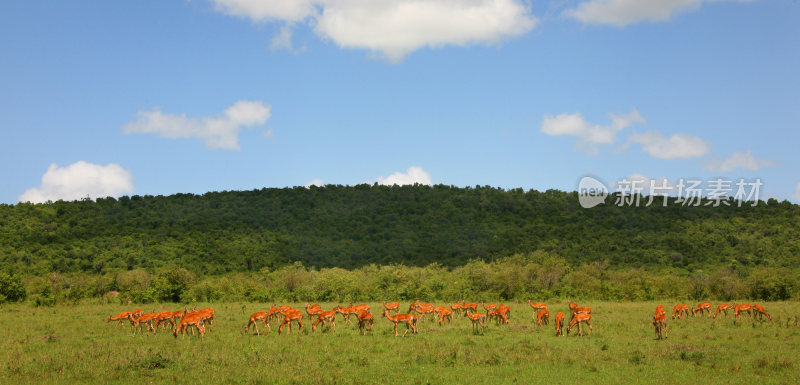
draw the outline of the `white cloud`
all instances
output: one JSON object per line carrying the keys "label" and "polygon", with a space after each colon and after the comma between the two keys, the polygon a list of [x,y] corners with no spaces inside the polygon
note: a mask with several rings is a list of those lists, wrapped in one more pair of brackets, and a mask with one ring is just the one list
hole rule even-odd
{"label": "white cloud", "polygon": [[131,173],[117,164],[99,165],[88,163],[84,161],[79,161],[71,165],[61,168],[52,163],[42,178],[40,187],[27,189],[18,199],[21,202],[44,203],[42,202],[62,200],[69,201],[82,199],[88,196],[93,199],[110,196],[114,197],[134,191]]}
{"label": "white cloud", "polygon": [[[674,195],[676,192],[674,183],[668,179],[663,177],[659,178],[650,178],[642,174],[636,173],[624,179],[631,183],[627,186],[633,189],[633,186],[640,188],[643,195],[650,195],[653,191],[657,195],[666,194],[670,194]],[[619,180],[616,187],[619,190]]]}
{"label": "white cloud", "polygon": [[795,188],[795,190],[793,194],[789,194],[789,196],[799,202],[800,202],[800,183],[798,183]]}
{"label": "white cloud", "polygon": [[383,185],[412,185],[416,183],[426,185],[432,185],[430,173],[424,171],[421,167],[413,166],[407,169],[406,173],[396,172],[385,178],[381,177],[377,177],[377,183]]}
{"label": "white cloud", "polygon": [[579,113],[573,114],[560,114],[556,116],[545,116],[542,122],[541,131],[546,134],[554,136],[563,135],[578,137],[579,141],[576,145],[576,150],[592,153],[598,153],[598,144],[609,144],[614,143],[616,134],[623,129],[635,124],[646,124],[645,118],[640,115],[638,111],[634,108],[631,113],[622,115],[608,114],[612,121],[611,124],[605,125],[592,124],[586,121]]}
{"label": "white cloud", "polygon": [[668,21],[674,14],[698,9],[704,3],[720,1],[726,1],[747,2],[752,0],[589,0],[581,3],[575,8],[564,11],[564,16],[575,18],[586,24],[607,24],[622,27],[643,21],[658,22]]}
{"label": "white cloud", "polygon": [[224,115],[220,117],[189,118],[184,114],[178,115],[164,114],[157,108],[147,111],[138,111],[139,120],[125,125],[122,130],[127,134],[138,133],[153,133],[166,138],[197,138],[202,140],[208,148],[239,150],[239,131],[244,127],[264,124],[270,117],[271,106],[261,102],[245,101],[240,101],[225,110]]}
{"label": "white cloud", "polygon": [[[419,0],[304,0],[299,2],[278,0],[214,0],[219,11],[232,15],[246,17],[256,21],[276,21],[295,23],[307,20],[309,25],[319,36],[331,40],[340,47],[348,49],[365,49],[396,62],[408,54],[423,47],[436,48],[447,45],[495,44],[506,38],[522,35],[534,28],[538,20],[521,0],[445,0],[441,1]],[[286,39],[278,38],[277,42],[282,42]]]}
{"label": "white cloud", "polygon": [[685,134],[675,134],[668,138],[656,131],[651,131],[642,134],[634,133],[630,135],[629,140],[631,142],[640,144],[643,151],[656,158],[663,159],[689,158],[702,156],[709,152],[710,144],[696,136]]}
{"label": "white cloud", "polygon": [[735,169],[743,169],[755,171],[763,168],[774,167],[777,163],[767,160],[760,160],[754,157],[749,149],[746,153],[741,152],[737,152],[724,159],[716,159],[712,160],[705,165],[705,169],[711,171],[731,171]]}
{"label": "white cloud", "polygon": [[307,183],[305,185],[306,188],[310,188],[312,186],[322,187],[324,186],[324,182],[320,179],[318,178],[314,178],[316,179],[313,179]]}
{"label": "white cloud", "polygon": [[280,50],[285,50],[294,53],[299,53],[305,50],[305,47],[295,48],[292,42],[292,38],[293,32],[291,25],[282,25],[279,33],[271,39],[270,48],[275,51]]}

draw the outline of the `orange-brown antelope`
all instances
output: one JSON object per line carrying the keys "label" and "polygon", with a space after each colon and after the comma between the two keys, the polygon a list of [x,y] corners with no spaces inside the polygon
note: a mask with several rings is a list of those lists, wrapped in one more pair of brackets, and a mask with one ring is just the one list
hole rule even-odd
{"label": "orange-brown antelope", "polygon": [[556,336],[563,336],[563,327],[564,313],[559,311],[560,312],[557,312],[555,316]]}
{"label": "orange-brown antelope", "polygon": [[717,309],[712,318],[716,318],[721,312],[724,313],[724,314],[727,319],[728,310],[733,310],[733,306],[730,305],[726,303],[725,303],[718,305]]}
{"label": "orange-brown antelope", "polygon": [[173,332],[174,337],[177,338],[178,331],[180,331],[182,335],[181,339],[184,339],[187,331],[186,329],[191,327],[195,327],[199,332],[201,338],[203,338],[205,333],[205,328],[204,321],[207,316],[200,312],[191,312],[193,313],[185,314],[179,323],[175,328]]}
{"label": "orange-brown antelope", "polygon": [[394,325],[395,336],[398,337],[397,327],[398,323],[405,323],[407,328],[403,336],[405,337],[410,327],[413,331],[413,334],[417,334],[417,325],[418,319],[416,315],[410,314],[399,314],[393,315],[389,314],[387,310],[383,311],[382,316],[390,320]]}
{"label": "orange-brown antelope", "polygon": [[322,322],[324,328],[325,322],[327,322],[331,331],[331,332],[335,332],[335,318],[341,307],[337,307],[330,311],[325,311],[319,314],[316,322],[312,326],[312,333],[316,331],[317,325]]}
{"label": "orange-brown antelope", "polygon": [[384,310],[391,311],[393,310],[395,313],[399,312],[399,302],[391,302],[387,304],[388,303],[384,302],[383,303]]}
{"label": "orange-brown antelope", "polygon": [[114,327],[118,327],[123,320],[126,320],[131,318],[132,313],[130,312],[122,312],[114,316],[108,316],[106,322],[117,321],[116,326]]}
{"label": "orange-brown antelope", "polygon": [[696,308],[692,309],[693,316],[697,316],[698,312],[702,316],[707,315],[703,312],[705,311],[710,317],[711,313],[710,311],[711,305],[709,302],[704,302],[699,304]]}
{"label": "orange-brown antelope", "polygon": [[280,335],[283,327],[288,324],[289,328],[288,334],[292,333],[291,332],[291,322],[297,322],[300,328],[301,334],[303,330],[303,325],[302,320],[304,317],[300,311],[296,309],[290,309],[283,314],[285,314],[284,319],[279,327],[278,333]]}
{"label": "orange-brown antelope", "polygon": [[759,320],[763,320],[764,315],[765,316],[767,317],[769,321],[773,321],[770,315],[768,314],[763,306],[755,304],[754,303],[751,307],[753,314],[758,317]]}
{"label": "orange-brown antelope", "polygon": [[537,311],[537,326],[540,327],[544,324],[544,325],[548,325],[549,321],[549,314],[550,314],[548,309],[541,309]]}
{"label": "orange-brown antelope", "polygon": [[258,321],[262,322],[265,331],[272,331],[269,325],[266,321],[268,314],[267,312],[256,312],[251,315],[247,324],[244,329],[244,333],[247,334],[251,325],[255,325],[256,335],[260,335],[258,327]]}
{"label": "orange-brown antelope", "polygon": [[567,330],[567,335],[569,335],[572,328],[577,324],[578,328],[578,335],[582,337],[582,324],[585,323],[589,326],[590,333],[592,331],[591,320],[591,314],[585,313],[573,313],[573,317]]}
{"label": "orange-brown antelope", "polygon": [[[668,339],[667,328],[667,319],[665,314],[656,314],[653,318],[653,324],[655,328],[656,338],[659,339]],[[663,337],[662,335],[663,332]]]}
{"label": "orange-brown antelope", "polygon": [[359,310],[356,314],[358,321],[360,330],[362,335],[366,335],[368,331],[372,331],[372,327],[374,322],[374,317],[369,311],[365,310]]}
{"label": "orange-brown antelope", "polygon": [[682,304],[678,304],[674,306],[673,311],[672,319],[681,319],[685,314],[688,319],[688,317],[690,306],[688,305]]}
{"label": "orange-brown antelope", "polygon": [[469,310],[465,311],[465,316],[471,320],[474,334],[477,334],[478,330],[478,326],[480,326],[482,335],[484,332],[484,323],[486,316],[480,313],[473,313]]}

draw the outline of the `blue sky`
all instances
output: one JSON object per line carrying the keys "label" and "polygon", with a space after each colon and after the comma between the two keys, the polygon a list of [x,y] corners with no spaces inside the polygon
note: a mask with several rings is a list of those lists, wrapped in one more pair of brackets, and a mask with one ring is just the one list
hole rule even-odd
{"label": "blue sky", "polygon": [[800,201],[800,75],[800,3],[795,1],[613,0],[548,1],[494,0],[296,0],[197,0],[117,2],[4,2],[0,7],[0,110],[2,122],[0,203],[127,195],[154,195],[324,184],[393,183],[440,183],[459,186],[489,185],[509,188],[574,190],[581,176],[594,175],[609,184],[624,178],[762,179],[761,197]]}

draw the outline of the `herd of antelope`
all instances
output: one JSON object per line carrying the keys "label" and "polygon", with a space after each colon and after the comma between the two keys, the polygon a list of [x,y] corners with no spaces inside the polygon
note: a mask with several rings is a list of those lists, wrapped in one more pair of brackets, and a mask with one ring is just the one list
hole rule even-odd
{"label": "herd of antelope", "polygon": [[[399,336],[398,325],[405,325],[404,337],[410,331],[416,335],[419,323],[427,316],[441,326],[453,320],[453,316],[460,314],[471,321],[473,334],[483,333],[486,321],[494,320],[496,325],[508,325],[511,315],[511,307],[502,305],[480,303],[485,312],[478,313],[478,303],[468,303],[463,300],[446,306],[437,306],[419,301],[411,303],[406,314],[400,314],[399,302],[383,303],[381,315],[393,324],[395,336]],[[253,326],[257,335],[271,331],[270,322],[275,319],[281,320],[278,330],[280,336],[285,326],[291,334],[292,324],[297,323],[301,333],[304,329],[303,320],[307,314],[313,334],[320,325],[331,332],[335,332],[337,315],[341,315],[345,323],[350,324],[353,315],[361,334],[366,335],[372,331],[375,318],[370,312],[371,307],[366,304],[338,306],[326,311],[317,304],[311,305],[305,302],[305,312],[287,305],[280,306],[272,305],[268,311],[252,313],[244,329],[246,335]],[[215,318],[214,309],[209,308],[193,310],[166,311],[145,313],[140,309],[107,317],[106,322],[117,321],[117,325],[128,319],[135,335],[145,327],[152,333],[169,328],[177,339],[179,331],[184,339],[189,329],[194,336],[197,329],[201,338],[205,335],[207,325],[211,330]],[[684,304],[674,305],[672,319],[677,320],[688,318],[690,310],[694,317],[708,316],[715,318],[722,313],[726,318],[729,310],[733,312],[736,321],[745,312],[752,319],[772,319],[763,306],[755,304],[720,304],[712,316],[710,302],[704,302],[693,308]],[[592,308],[580,307],[569,299],[568,306],[570,317],[566,329],[566,336],[577,326],[579,336],[583,336],[584,323],[591,333]],[[653,324],[657,339],[667,339],[667,310],[659,304],[653,316]],[[529,300],[528,304],[533,310],[533,321],[539,327],[549,325],[550,313],[546,304],[541,302],[534,303]],[[555,336],[564,336],[565,314],[559,310],[554,316]]]}
{"label": "herd of antelope", "polygon": [[[683,318],[688,318],[690,309],[693,317],[698,317],[708,316],[716,319],[719,314],[723,313],[726,318],[729,310],[733,311],[734,320],[738,320],[741,313],[748,313],[751,320],[757,319],[762,321],[765,316],[771,322],[772,318],[768,313],[763,306],[756,304],[739,304],[731,305],[724,303],[717,306],[716,312],[712,315],[711,310],[712,305],[708,302],[704,302],[693,308],[684,304],[678,304],[673,307],[672,320],[679,320]],[[667,312],[663,305],[658,304],[653,317],[653,325],[655,329],[656,339],[667,339]]]}
{"label": "herd of antelope", "polygon": [[145,327],[151,332],[155,333],[159,330],[164,331],[169,327],[176,339],[180,330],[183,340],[189,328],[194,336],[195,330],[197,330],[202,338],[205,334],[206,329],[205,325],[208,324],[209,329],[213,329],[213,322],[215,318],[214,309],[209,307],[201,310],[185,310],[171,311],[167,310],[159,312],[144,313],[143,309],[137,309],[131,312],[122,312],[114,316],[109,316],[105,322],[117,321],[116,326],[118,327],[123,320],[128,320],[135,335]]}

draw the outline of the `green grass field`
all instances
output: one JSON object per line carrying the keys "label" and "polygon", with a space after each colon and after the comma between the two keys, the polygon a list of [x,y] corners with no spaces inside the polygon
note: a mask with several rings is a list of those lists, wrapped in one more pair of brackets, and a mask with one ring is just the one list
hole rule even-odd
{"label": "green grass field", "polygon": [[[38,308],[25,305],[4,306],[0,311],[0,384],[49,383],[314,383],[318,384],[349,383],[372,384],[386,382],[407,384],[444,383],[576,383],[581,379],[593,384],[670,383],[755,383],[800,384],[800,328],[795,317],[800,316],[800,303],[764,303],[775,322],[733,321],[732,315],[714,320],[707,317],[668,322],[669,340],[656,341],[651,316],[656,303],[580,302],[593,308],[593,333],[587,337],[555,337],[553,325],[538,329],[532,321],[532,310],[524,303],[512,303],[511,324],[503,326],[487,325],[484,335],[472,335],[470,322],[465,317],[455,317],[453,323],[440,327],[426,318],[420,325],[418,335],[395,339],[391,323],[380,316],[381,304],[371,303],[376,319],[373,335],[361,336],[356,325],[346,323],[339,315],[335,334],[319,329],[313,335],[305,317],[306,331],[278,336],[275,320],[269,335],[242,334],[250,313],[267,310],[265,304],[210,304],[216,309],[217,321],[205,338],[174,339],[171,332],[133,336],[128,323],[120,327],[104,322],[107,316],[131,309],[117,305],[84,305]],[[163,304],[139,306],[147,310],[179,310],[183,305]],[[567,312],[566,301],[548,302],[553,317],[556,311]],[[662,302],[671,314],[673,303]],[[401,310],[408,309],[408,303],[401,303]],[[325,310],[336,304],[322,304]]]}

